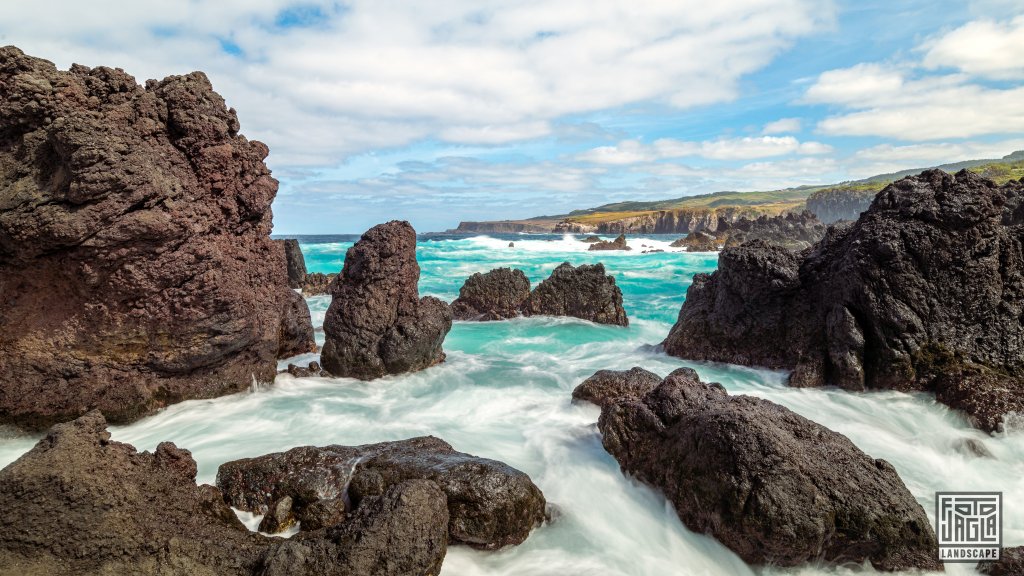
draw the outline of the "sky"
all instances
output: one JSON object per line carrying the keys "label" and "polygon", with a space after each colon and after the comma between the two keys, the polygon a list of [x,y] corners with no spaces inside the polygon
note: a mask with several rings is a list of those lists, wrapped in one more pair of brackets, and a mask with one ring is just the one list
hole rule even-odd
{"label": "sky", "polygon": [[407,219],[421,232],[454,228],[460,220],[513,219],[556,214],[616,201],[665,199],[722,190],[762,190],[845,181],[893,171],[977,158],[998,158],[1024,147],[1024,3],[1017,0],[716,0],[417,0],[123,0],[0,2],[0,45],[12,44],[65,70],[73,63],[123,68],[141,81],[202,69],[238,114],[244,136],[265,142],[272,152],[266,161],[282,185],[273,206],[277,234],[359,233],[384,220]]}

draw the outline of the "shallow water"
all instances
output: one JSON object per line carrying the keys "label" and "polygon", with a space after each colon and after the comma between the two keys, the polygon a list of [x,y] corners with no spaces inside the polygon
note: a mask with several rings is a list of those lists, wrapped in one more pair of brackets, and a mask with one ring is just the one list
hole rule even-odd
{"label": "shallow water", "polygon": [[[750,571],[734,554],[710,538],[686,531],[660,494],[625,477],[602,448],[596,428],[598,408],[571,404],[570,390],[597,369],[623,369],[638,365],[663,375],[680,366],[693,366],[705,380],[721,382],[730,392],[766,397],[845,435],[867,453],[890,461],[932,518],[935,491],[1004,491],[1004,544],[1024,545],[1024,433],[994,438],[969,427],[963,419],[926,395],[889,392],[853,394],[831,389],[792,389],[784,386],[784,373],[730,366],[686,362],[651,351],[646,345],[659,343],[671,327],[694,273],[713,271],[718,255],[678,253],[640,254],[640,244],[665,249],[673,237],[630,238],[634,252],[586,252],[587,245],[570,237],[502,235],[493,237],[421,239],[417,255],[422,268],[421,293],[452,300],[467,275],[501,266],[521,267],[535,285],[561,262],[584,263],[603,262],[622,288],[631,327],[606,327],[569,319],[532,318],[490,323],[456,323],[445,342],[446,363],[422,372],[367,383],[348,379],[297,379],[286,374],[252,392],[213,400],[185,402],[131,425],[112,429],[113,437],[148,451],[165,439],[191,450],[199,465],[199,482],[213,482],[217,467],[225,461],[310,444],[359,444],[434,434],[462,451],[501,460],[527,472],[562,513],[555,522],[536,530],[523,545],[496,552],[480,552],[457,546],[450,548],[443,575],[500,575],[839,574],[872,572],[863,566]],[[328,238],[302,245],[310,271],[338,272],[353,238]],[[32,446],[37,439],[0,431],[0,465],[6,465]],[[953,444],[964,437],[978,439],[996,458],[980,460],[955,451]],[[329,297],[309,298],[315,326],[321,326]],[[946,573],[973,573],[971,565],[950,565]]]}

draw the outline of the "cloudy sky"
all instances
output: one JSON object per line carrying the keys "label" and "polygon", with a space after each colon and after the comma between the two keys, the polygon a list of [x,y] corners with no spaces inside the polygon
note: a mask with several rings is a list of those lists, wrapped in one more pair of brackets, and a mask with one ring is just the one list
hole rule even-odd
{"label": "cloudy sky", "polygon": [[1024,147],[1024,3],[1017,0],[714,0],[406,0],[161,0],[0,2],[0,44],[11,44],[65,68],[73,63],[122,67],[141,81],[202,69],[239,114],[243,133],[270,145],[269,163],[282,187],[274,206],[276,233],[360,232],[385,219],[407,218],[422,232],[454,227],[460,220],[514,218],[553,214],[619,200],[668,198],[719,190],[754,190],[855,179],[878,173],[973,158],[999,157]]}

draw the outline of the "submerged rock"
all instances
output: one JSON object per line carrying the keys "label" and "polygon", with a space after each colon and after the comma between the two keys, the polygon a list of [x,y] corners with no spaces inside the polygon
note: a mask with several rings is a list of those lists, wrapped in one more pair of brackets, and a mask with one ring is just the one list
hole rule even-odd
{"label": "submerged rock", "polygon": [[1007,547],[1002,549],[1000,555],[1000,560],[982,562],[978,564],[978,571],[982,574],[989,576],[1019,576],[1024,574],[1024,546],[1020,546],[1013,548]]}
{"label": "submerged rock", "polygon": [[620,234],[614,241],[607,241],[599,240],[593,243],[589,246],[588,250],[592,251],[611,250],[632,250],[627,244],[625,234]]}
{"label": "submerged rock", "polygon": [[261,513],[285,496],[292,497],[301,518],[303,510],[324,500],[347,499],[357,508],[364,499],[378,496],[397,484],[416,479],[427,479],[440,486],[448,500],[449,535],[451,540],[482,548],[494,548],[521,543],[544,519],[545,498],[527,475],[503,463],[458,452],[442,440],[432,437],[420,437],[402,441],[352,447],[342,446],[302,447],[279,453],[224,463],[217,472],[217,484],[225,493],[229,503],[236,508]]}
{"label": "submerged rock", "polygon": [[521,307],[530,294],[530,281],[520,269],[498,268],[484,274],[476,273],[469,277],[460,289],[459,297],[451,305],[453,317],[458,320],[501,320],[519,316]]}
{"label": "submerged rock", "polygon": [[369,380],[386,375],[421,370],[444,361],[442,343],[452,324],[452,313],[447,304],[433,297],[418,298],[419,267],[415,255],[416,235],[411,225],[403,221],[392,221],[371,228],[348,250],[342,272],[332,288],[332,300],[324,321],[326,340],[321,353],[322,367],[335,376]]}
{"label": "submerged rock", "polygon": [[365,499],[348,521],[289,540],[263,537],[247,530],[225,503],[221,491],[210,485],[195,485],[196,465],[189,452],[168,443],[159,444],[154,453],[138,452],[130,445],[112,441],[101,413],[94,411],[72,422],[55,426],[33,449],[0,471],[0,503],[11,522],[0,534],[0,574],[71,574],[89,576],[124,574],[159,576],[205,574],[236,576],[353,575],[398,576],[437,574],[446,552],[448,516],[446,495],[431,481],[398,482],[379,496]]}
{"label": "submerged rock", "polygon": [[244,390],[255,380],[272,381],[281,344],[282,302],[288,291],[284,253],[270,240],[272,202],[279,186],[264,163],[268,147],[239,135],[239,121],[201,71],[138,85],[133,77],[118,69],[75,65],[67,72],[9,46],[0,49],[0,231],[0,421],[36,428],[74,418],[96,407],[112,421],[126,422],[187,398],[208,398]]}
{"label": "submerged rock", "polygon": [[564,262],[555,269],[550,276],[539,284],[531,293],[521,309],[526,316],[546,315],[553,316],[570,316],[598,323],[624,326],[628,326],[628,319],[622,304],[622,294],[612,275],[606,275],[603,264],[585,265],[574,267],[568,262]]}
{"label": "submerged rock", "polygon": [[337,276],[337,274],[309,273],[306,274],[304,284],[302,288],[303,295],[307,297],[330,293],[330,286]]}
{"label": "submerged rock", "polygon": [[289,286],[294,289],[301,289],[305,285],[307,272],[304,257],[297,239],[284,239],[276,241],[283,247],[285,255]]}
{"label": "submerged rock", "polygon": [[710,534],[752,565],[793,566],[815,562],[860,564],[866,560],[879,570],[940,569],[936,541],[928,517],[889,464],[864,454],[846,438],[769,401],[747,396],[731,396],[720,386],[703,384],[692,369],[678,369],[642,398],[627,394],[604,405],[599,422],[605,449],[617,459],[624,472],[661,489],[688,528],[696,532]]}
{"label": "submerged rock", "polygon": [[639,367],[635,367],[628,370],[600,370],[588,378],[573,390],[572,397],[574,401],[583,401],[592,403],[602,407],[609,403],[628,395],[637,397],[641,397],[651,391],[661,382],[662,378],[651,372]]}
{"label": "submerged rock", "polygon": [[869,388],[936,391],[938,400],[964,411],[982,430],[995,431],[1007,414],[1024,412],[1024,324],[1024,253],[1020,239],[1024,232],[1023,184],[1014,181],[1001,186],[964,170],[954,176],[934,169],[894,183],[878,194],[870,208],[853,225],[832,227],[814,249],[799,254],[756,240],[722,251],[717,272],[695,276],[676,323],[663,345],[667,353],[681,357],[792,370],[789,383],[800,386],[836,385],[853,391]]}
{"label": "submerged rock", "polygon": [[681,247],[685,248],[687,252],[710,252],[717,251],[720,246],[715,236],[701,231],[695,231],[690,233],[685,237],[676,240],[669,246],[674,247]]}

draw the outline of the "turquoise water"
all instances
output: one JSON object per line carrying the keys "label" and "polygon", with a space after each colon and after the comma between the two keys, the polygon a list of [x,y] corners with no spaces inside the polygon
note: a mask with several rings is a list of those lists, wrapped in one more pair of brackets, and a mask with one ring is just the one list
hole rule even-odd
{"label": "turquoise water", "polygon": [[[187,401],[129,426],[113,428],[113,437],[149,451],[166,439],[192,451],[199,465],[199,482],[213,482],[217,467],[225,461],[308,444],[361,444],[433,433],[462,451],[501,460],[527,472],[562,513],[554,523],[537,529],[522,546],[488,553],[452,546],[444,565],[443,575],[499,575],[844,574],[871,572],[863,567],[751,571],[734,554],[710,538],[687,531],[658,493],[622,475],[615,461],[603,451],[596,428],[598,408],[569,402],[572,389],[597,369],[624,369],[638,365],[663,375],[680,366],[694,366],[705,380],[722,382],[731,392],[766,397],[850,437],[864,452],[889,460],[931,516],[935,490],[1004,491],[1004,543],[1024,545],[1024,433],[993,438],[969,427],[963,419],[925,395],[888,392],[855,395],[832,389],[806,390],[785,388],[783,373],[725,365],[689,363],[650,350],[669,332],[694,273],[714,270],[718,254],[640,254],[640,244],[666,249],[671,237],[630,238],[633,253],[587,253],[587,245],[570,237],[506,235],[491,237],[421,239],[417,255],[422,269],[421,292],[451,301],[467,276],[503,265],[521,268],[535,285],[564,260],[575,264],[603,262],[623,290],[629,328],[600,326],[573,319],[535,318],[486,323],[456,323],[445,341],[446,363],[422,372],[367,382],[345,379],[297,379],[286,374],[247,393],[206,401]],[[338,272],[353,238],[304,238],[302,246],[309,271]],[[0,440],[0,466],[14,460],[37,439],[10,434]],[[995,459],[975,459],[955,451],[954,443],[967,437],[979,440],[995,455]],[[308,298],[315,326],[321,326],[330,297]],[[972,566],[950,566],[946,573],[972,573]],[[307,361],[317,356],[307,355],[291,361]]]}

